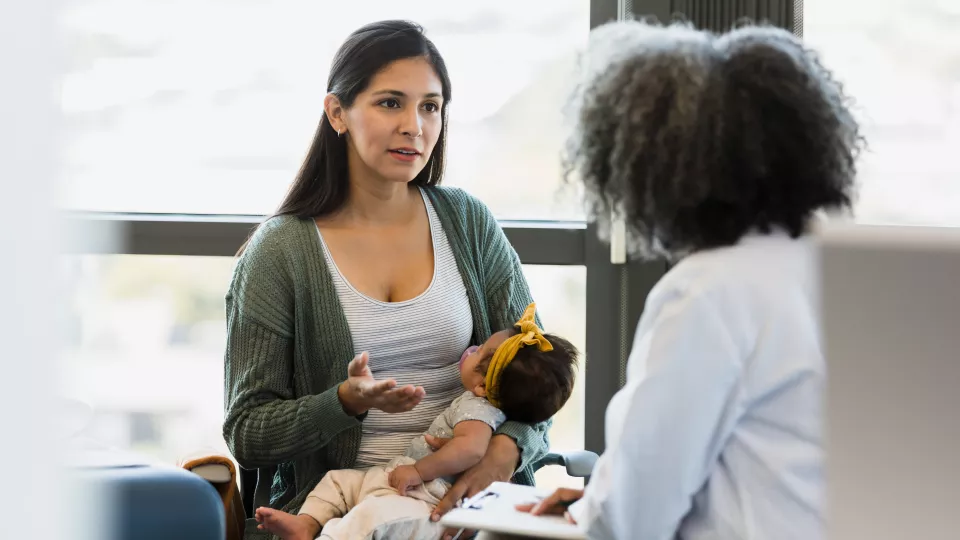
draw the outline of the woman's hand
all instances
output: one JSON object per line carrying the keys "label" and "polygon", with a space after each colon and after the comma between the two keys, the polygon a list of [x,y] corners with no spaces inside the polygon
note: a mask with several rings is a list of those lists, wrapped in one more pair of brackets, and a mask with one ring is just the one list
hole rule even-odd
{"label": "woman's hand", "polygon": [[[494,482],[509,482],[515,471],[520,459],[520,452],[514,440],[506,435],[496,435],[491,440],[485,455],[478,464],[464,472],[439,503],[433,513],[432,520],[437,522],[446,513],[455,507],[465,497],[469,498],[486,488]],[[438,439],[431,437],[426,441],[436,449],[446,443],[450,439]],[[452,539],[457,533],[457,529],[447,529],[444,533],[444,540]],[[470,538],[476,533],[472,531],[465,531],[460,538]]]}
{"label": "woman's hand", "polygon": [[565,515],[568,521],[575,524],[575,520],[566,512],[570,505],[582,498],[584,494],[583,490],[560,488],[547,498],[535,504],[517,505],[516,510],[523,512],[528,512],[534,515]]}
{"label": "woman's hand", "polygon": [[338,387],[338,396],[345,412],[351,416],[358,416],[372,409],[378,409],[388,413],[395,413],[409,411],[419,404],[425,395],[425,390],[421,386],[414,387],[410,385],[398,388],[395,380],[391,379],[380,381],[374,379],[368,364],[369,357],[367,352],[362,352],[351,361],[348,366],[348,378]]}

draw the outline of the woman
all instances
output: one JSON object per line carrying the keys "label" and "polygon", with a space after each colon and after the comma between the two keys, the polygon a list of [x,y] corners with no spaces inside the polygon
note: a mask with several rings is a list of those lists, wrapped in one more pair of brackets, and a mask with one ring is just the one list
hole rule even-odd
{"label": "woman", "polygon": [[[485,205],[458,190],[441,189],[450,83],[443,60],[419,27],[405,22],[390,21],[367,25],[349,36],[332,62],[322,120],[300,172],[275,216],[261,224],[241,253],[227,297],[228,343],[225,358],[225,440],[240,466],[259,469],[254,504],[295,512],[327,470],[378,465],[400,454],[462,391],[457,362],[464,350],[517,320],[532,300],[517,257]],[[451,490],[451,498],[472,494],[496,480],[534,481],[531,465],[546,453],[549,422],[533,426],[507,422],[497,431],[482,462],[464,474]],[[254,523],[248,520],[248,535],[255,535]]]}
{"label": "woman", "polygon": [[806,236],[815,213],[849,207],[861,137],[840,87],[798,39],[780,29],[748,27],[717,36],[679,25],[661,27],[630,21],[595,30],[583,80],[571,104],[575,130],[569,144],[568,169],[583,180],[597,217],[615,215],[624,218],[634,250],[642,256],[666,256],[674,265],[648,296],[629,359],[626,385],[609,404],[606,417],[606,449],[585,492],[563,489],[531,509],[535,513],[560,513],[575,500],[568,513],[592,538],[669,539],[819,539],[823,533],[823,449],[821,411],[825,371],[818,330],[813,252]]}

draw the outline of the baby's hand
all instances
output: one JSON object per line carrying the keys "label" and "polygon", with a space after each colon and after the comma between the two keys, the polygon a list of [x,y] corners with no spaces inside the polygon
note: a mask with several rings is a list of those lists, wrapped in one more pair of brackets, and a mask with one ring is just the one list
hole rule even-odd
{"label": "baby's hand", "polygon": [[400,495],[405,496],[408,489],[415,488],[423,483],[420,475],[414,465],[399,465],[390,473],[389,478],[390,485],[399,492]]}

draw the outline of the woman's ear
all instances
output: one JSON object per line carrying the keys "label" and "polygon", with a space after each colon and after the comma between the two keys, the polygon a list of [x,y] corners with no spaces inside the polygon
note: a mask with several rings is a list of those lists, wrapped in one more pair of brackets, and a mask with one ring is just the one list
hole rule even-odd
{"label": "woman's ear", "polygon": [[331,126],[335,130],[341,135],[347,132],[347,127],[344,121],[344,110],[339,99],[335,94],[329,93],[324,97],[324,112]]}

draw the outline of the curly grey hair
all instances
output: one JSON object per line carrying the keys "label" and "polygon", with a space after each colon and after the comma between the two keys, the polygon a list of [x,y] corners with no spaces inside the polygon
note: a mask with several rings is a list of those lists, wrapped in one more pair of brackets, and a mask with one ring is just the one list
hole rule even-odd
{"label": "curly grey hair", "polygon": [[804,233],[811,214],[825,209],[850,209],[857,159],[863,141],[842,89],[811,51],[789,32],[771,27],[748,26],[718,36],[680,23],[664,26],[638,21],[605,24],[592,32],[589,46],[580,60],[580,76],[566,110],[570,131],[564,156],[565,177],[578,179],[586,189],[588,212],[601,226],[601,235],[608,231],[611,218],[624,218],[631,252],[645,258],[664,256],[673,259],[694,251],[733,244],[751,230],[766,233],[777,227],[796,237]]}

